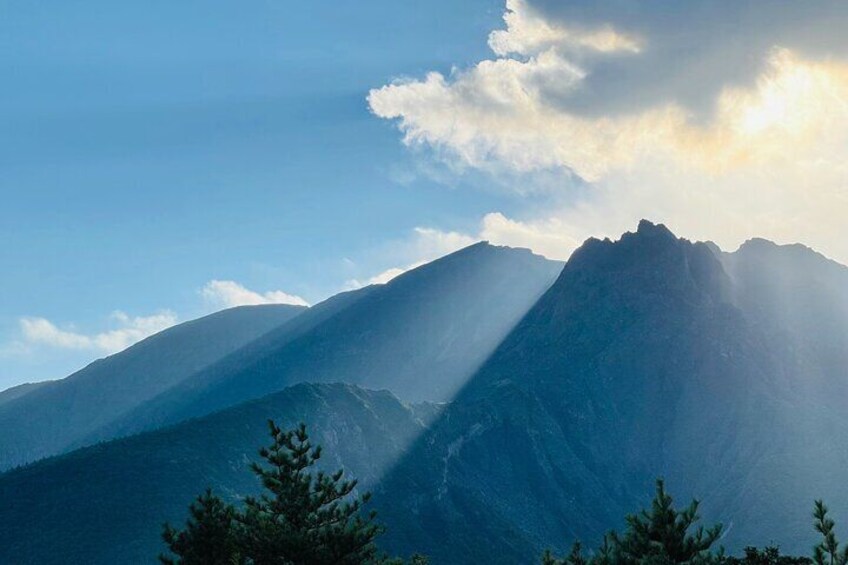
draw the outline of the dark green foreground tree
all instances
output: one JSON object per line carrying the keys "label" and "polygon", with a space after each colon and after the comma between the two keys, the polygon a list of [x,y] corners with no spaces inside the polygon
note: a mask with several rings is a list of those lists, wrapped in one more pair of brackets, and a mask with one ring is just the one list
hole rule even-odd
{"label": "dark green foreground tree", "polygon": [[827,516],[828,510],[822,500],[816,500],[814,506],[814,528],[822,535],[822,541],[814,547],[814,552],[813,559],[817,565],[846,565],[848,562],[848,546],[844,546],[841,550],[835,534],[835,522]]}
{"label": "dark green foreground tree", "polygon": [[[166,565],[328,565],[401,564],[400,560],[390,560],[379,554],[375,541],[383,529],[375,522],[376,512],[363,513],[363,506],[370,498],[369,492],[357,497],[353,493],[358,482],[345,480],[341,470],[331,474],[311,471],[321,455],[321,448],[310,443],[305,425],[301,424],[297,429],[284,431],[273,422],[268,422],[272,444],[259,450],[265,465],[255,463],[250,467],[260,480],[266,492],[258,498],[247,498],[244,511],[238,511],[208,491],[191,505],[189,519],[184,530],[178,531],[168,525],[164,527],[163,538],[175,557],[161,556],[160,561]],[[411,562],[418,565],[426,564],[426,559],[416,555]]]}
{"label": "dark green foreground tree", "polygon": [[174,559],[164,556],[159,559],[165,565],[187,564],[230,565],[244,562],[240,557],[240,543],[235,529],[236,510],[208,490],[189,506],[190,516],[183,531],[179,531],[166,524],[162,535],[171,552],[180,558]]}
{"label": "dark green foreground tree", "polygon": [[309,471],[321,456],[321,447],[311,445],[304,425],[293,431],[283,431],[271,421],[270,430],[273,441],[270,447],[261,449],[260,456],[267,461],[267,467],[254,463],[251,468],[260,479],[267,493],[258,498],[247,498],[245,511],[240,517],[250,551],[250,557],[256,564],[298,563],[321,564],[355,564],[372,562],[378,557],[374,539],[381,533],[381,527],[374,523],[375,511],[363,516],[360,511],[371,495],[367,493],[358,498],[352,496],[357,481],[345,481],[341,470],[330,475],[320,472],[313,476]]}
{"label": "dark green foreground tree", "polygon": [[712,553],[711,549],[722,533],[722,526],[718,525],[708,528],[697,526],[699,501],[694,500],[683,511],[673,508],[673,498],[666,493],[663,481],[659,479],[656,484],[656,493],[649,509],[626,517],[626,528],[623,534],[612,531],[604,537],[603,543],[593,556],[585,557],[579,542],[574,545],[570,554],[562,559],[555,558],[548,550],[543,557],[543,565],[653,565],[686,564],[696,565],[717,563],[723,552]]}
{"label": "dark green foreground tree", "polygon": [[815,528],[822,536],[821,542],[815,546],[813,558],[781,555],[778,547],[772,545],[762,549],[747,546],[742,557],[725,556],[722,548],[712,551],[722,532],[721,524],[706,529],[695,524],[699,521],[698,510],[699,503],[695,499],[685,510],[676,510],[672,505],[672,499],[665,491],[663,481],[658,479],[656,494],[649,509],[626,518],[627,525],[623,535],[613,532],[606,535],[601,546],[590,556],[585,556],[579,542],[574,544],[570,553],[565,558],[556,558],[547,550],[543,556],[542,565],[669,565],[674,564],[713,565],[848,565],[848,547],[840,547],[835,534],[835,524],[827,515],[828,510],[822,501],[816,501],[813,515]]}
{"label": "dark green foreground tree", "polygon": [[744,553],[742,557],[727,557],[722,561],[728,565],[812,565],[812,559],[805,557],[799,557],[782,555],[778,547],[774,546],[768,546],[763,549],[759,549],[755,547],[749,546],[744,549]]}

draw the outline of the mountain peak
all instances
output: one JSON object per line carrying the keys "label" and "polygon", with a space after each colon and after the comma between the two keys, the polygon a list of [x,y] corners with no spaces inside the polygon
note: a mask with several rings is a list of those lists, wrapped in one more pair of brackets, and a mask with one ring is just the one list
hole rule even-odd
{"label": "mountain peak", "polygon": [[528,248],[514,246],[493,244],[487,240],[481,240],[458,250],[444,257],[486,253],[506,254],[518,257],[532,257],[537,259],[555,263],[562,263],[564,262],[549,259],[539,254]]}
{"label": "mountain peak", "polygon": [[747,251],[759,249],[774,249],[778,247],[776,243],[770,240],[758,237],[754,237],[743,242],[737,251]]}
{"label": "mountain peak", "polygon": [[635,258],[642,258],[655,255],[665,249],[677,247],[686,240],[679,239],[663,224],[656,224],[643,218],[639,223],[635,232],[625,232],[618,240],[590,238],[585,241],[583,245],[574,252],[568,262],[572,267],[597,260],[598,255]]}
{"label": "mountain peak", "polygon": [[416,278],[414,274],[442,272],[460,276],[460,272],[478,271],[482,265],[489,265],[493,268],[497,265],[502,265],[511,269],[526,269],[548,271],[552,272],[554,278],[563,267],[564,262],[549,259],[526,248],[494,245],[484,240],[469,245],[432,261],[408,270],[390,281],[389,285],[396,287],[401,286]]}
{"label": "mountain peak", "polygon": [[677,237],[664,225],[641,220],[636,231],[624,233],[617,241],[609,240],[589,239],[573,253],[552,291],[559,295],[576,293],[575,288],[584,289],[587,294],[593,289],[601,288],[616,289],[614,293],[630,296],[664,295],[667,299],[673,292],[693,303],[702,300],[712,302],[725,300],[727,288],[727,276],[714,252],[709,246]]}
{"label": "mountain peak", "polygon": [[751,238],[743,243],[735,252],[728,254],[730,261],[741,266],[747,265],[750,269],[755,265],[761,269],[766,267],[771,271],[778,269],[784,278],[790,276],[809,277],[811,273],[824,269],[843,274],[834,276],[844,277],[848,272],[848,267],[837,262],[817,251],[800,243],[780,244],[764,238]]}
{"label": "mountain peak", "polygon": [[813,249],[800,243],[780,244],[764,238],[754,237],[741,244],[737,252],[746,253],[773,253],[778,252],[789,253],[793,253],[799,256],[805,255],[810,256],[814,255],[825,259],[825,256]]}
{"label": "mountain peak", "polygon": [[656,224],[646,219],[642,219],[638,224],[636,234],[641,236],[662,237],[669,237],[676,240],[677,238],[664,224],[660,223]]}

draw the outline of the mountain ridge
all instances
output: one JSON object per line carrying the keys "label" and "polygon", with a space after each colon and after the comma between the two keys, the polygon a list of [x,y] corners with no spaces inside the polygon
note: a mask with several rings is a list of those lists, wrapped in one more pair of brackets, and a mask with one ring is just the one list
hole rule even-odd
{"label": "mountain ridge", "polygon": [[[798,389],[802,369],[817,364],[827,382],[843,381],[847,374],[815,357],[805,357],[807,366],[788,358],[782,335],[767,332],[734,294],[742,273],[731,276],[709,245],[676,238],[667,228],[646,222],[617,241],[590,239],[572,255],[557,281],[513,330],[444,413],[380,485],[375,500],[387,509],[389,548],[418,547],[439,562],[451,562],[451,553],[464,556],[459,562],[513,563],[553,546],[563,552],[575,538],[595,544],[607,529],[618,526],[623,515],[643,505],[654,477],[665,476],[673,493],[703,497],[707,519],[730,519],[736,525],[725,542],[738,551],[743,543],[766,544],[777,538],[789,551],[801,551],[814,537],[807,521],[812,498],[826,495],[838,512],[848,509],[848,492],[834,476],[805,462],[826,461],[829,468],[844,466],[846,457],[834,452],[817,434],[831,428],[834,438],[848,429],[848,422],[833,411],[814,416],[816,406],[840,387]],[[749,509],[765,498],[776,521],[752,523]],[[751,482],[751,472],[765,485],[783,485],[775,494]],[[848,328],[847,316],[842,321],[843,336]],[[796,479],[810,476],[807,485]]]}
{"label": "mountain ridge", "polygon": [[182,378],[278,325],[282,324],[304,311],[304,307],[284,305],[265,305],[240,307],[222,311],[172,327],[147,338],[119,353],[93,362],[64,379],[45,383],[16,398],[0,404],[0,470],[57,453],[72,446],[92,431]]}
{"label": "mountain ridge", "polygon": [[[373,447],[356,435],[346,447],[332,434],[357,432],[349,423],[333,422],[335,408],[317,402],[311,415],[328,423],[320,433],[332,449],[385,449],[379,473],[366,470],[366,482],[374,491],[373,505],[388,528],[381,544],[393,554],[426,553],[434,563],[516,563],[536,559],[546,547],[565,553],[576,538],[593,546],[608,529],[621,527],[624,515],[646,505],[654,479],[662,475],[678,502],[701,497],[704,520],[731,524],[722,542],[732,553],[749,544],[764,546],[779,540],[783,551],[805,553],[815,538],[808,516],[813,498],[826,498],[836,517],[848,515],[848,492],[841,470],[848,467],[848,418],[843,408],[848,398],[848,267],[836,266],[811,250],[754,244],[728,254],[707,242],[693,242],[677,237],[664,226],[644,222],[616,241],[589,238],[461,386],[448,404],[413,406],[409,403],[345,403],[381,421],[403,414],[398,422],[417,422],[401,442],[378,437]],[[167,456],[170,465],[199,466],[232,501],[249,492],[231,473],[232,457],[223,457],[225,472],[219,470],[218,451],[242,444],[241,424],[207,428],[198,424],[236,413],[256,419],[263,415],[261,400],[250,400],[216,413],[106,445],[105,453],[84,450],[0,476],[0,492],[27,491],[30,503],[0,512],[0,531],[17,532],[14,520],[38,524],[38,531],[64,528],[51,514],[28,509],[56,503],[77,515],[89,515],[92,502],[60,489],[74,456],[118,477],[133,473],[132,462]],[[310,343],[310,333],[354,305],[371,314],[373,305],[422,304],[401,285],[386,294],[381,286],[341,296],[316,325],[299,317],[308,341],[291,341],[297,348]],[[368,326],[354,323],[352,332],[318,332],[325,348],[340,340],[342,348]],[[103,521],[120,511],[120,492],[105,491],[93,499],[104,505]],[[24,556],[43,551],[40,538],[8,534]],[[285,391],[338,386],[346,398],[357,398],[356,385],[301,384]],[[191,428],[196,445],[215,445],[186,454],[173,451],[188,440],[180,434]],[[152,498],[184,491],[154,484],[139,486]],[[97,563],[97,542],[86,538],[86,562]],[[291,423],[306,413],[284,409],[274,412]],[[90,538],[98,528],[84,523],[78,525]],[[197,481],[184,485],[186,496],[196,494]],[[53,479],[33,477],[50,467]],[[169,442],[144,443],[169,433]],[[433,346],[421,360],[432,365]],[[414,272],[401,281],[421,281]]]}
{"label": "mountain ridge", "polygon": [[[400,275],[385,285],[374,285],[334,297],[292,322],[306,324],[304,330],[286,334],[291,325],[263,339],[263,343],[250,345],[140,407],[120,423],[120,434],[132,433],[194,417],[266,394],[300,381],[347,381],[373,389],[390,388],[405,400],[444,400],[489,353],[554,280],[563,265],[525,250],[494,246],[480,242]],[[312,317],[331,301],[337,301],[320,320]]]}
{"label": "mountain ridge", "polygon": [[[259,494],[260,484],[249,468],[250,461],[259,461],[258,449],[268,443],[267,420],[272,419],[287,429],[307,422],[312,439],[325,447],[318,467],[325,470],[345,469],[347,476],[360,480],[360,491],[379,479],[383,469],[422,429],[435,412],[426,408],[406,406],[388,391],[369,391],[349,384],[301,383],[284,390],[196,420],[126,438],[120,438],[40,461],[0,475],[0,554],[0,562],[39,565],[78,563],[94,564],[149,563],[164,549],[160,535],[162,522],[180,523],[186,519],[186,506],[209,486],[228,501],[240,503],[246,494]],[[52,535],[38,541],[33,533],[49,529]],[[57,507],[73,513],[74,520],[62,519]]]}

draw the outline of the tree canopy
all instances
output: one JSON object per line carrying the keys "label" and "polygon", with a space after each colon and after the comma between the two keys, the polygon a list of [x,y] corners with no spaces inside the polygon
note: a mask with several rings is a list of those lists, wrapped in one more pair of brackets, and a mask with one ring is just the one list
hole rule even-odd
{"label": "tree canopy", "polygon": [[[356,494],[357,480],[345,480],[343,469],[332,473],[312,472],[322,453],[321,447],[311,445],[305,424],[286,432],[270,420],[269,429],[272,443],[258,452],[264,463],[253,463],[250,468],[260,480],[265,492],[260,497],[248,497],[240,511],[208,491],[191,504],[185,529],[177,530],[169,525],[164,526],[163,537],[172,555],[162,555],[159,560],[165,565],[326,565],[401,564],[402,560],[388,558],[377,550],[376,539],[384,530],[376,521],[376,512],[363,509],[370,497],[370,493]],[[411,563],[419,565],[427,562],[423,556],[413,556]]]}

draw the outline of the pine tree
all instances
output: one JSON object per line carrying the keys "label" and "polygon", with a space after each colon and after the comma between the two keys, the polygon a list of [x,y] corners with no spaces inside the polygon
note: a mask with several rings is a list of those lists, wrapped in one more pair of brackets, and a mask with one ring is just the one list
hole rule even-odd
{"label": "pine tree", "polygon": [[164,526],[163,537],[171,552],[178,557],[174,558],[163,555],[159,558],[163,565],[238,565],[245,562],[239,555],[239,543],[236,531],[235,509],[207,490],[192,503],[189,508],[190,516],[183,531],[179,531],[167,524]]}
{"label": "pine tree", "polygon": [[593,560],[588,560],[583,556],[581,543],[578,541],[573,544],[570,554],[563,559],[559,559],[555,558],[550,550],[546,550],[542,559],[542,565],[588,565]]}
{"label": "pine tree", "polygon": [[835,535],[835,522],[827,516],[828,509],[824,504],[822,500],[816,500],[814,506],[813,516],[815,520],[815,528],[822,536],[822,541],[814,547],[814,554],[813,559],[817,565],[846,565],[848,562],[848,545],[840,550],[838,542]]}
{"label": "pine tree", "polygon": [[778,546],[768,546],[762,549],[750,546],[744,548],[744,553],[743,557],[727,557],[721,563],[728,565],[812,565],[813,561],[807,557],[799,557],[782,555]]}
{"label": "pine tree", "polygon": [[707,529],[700,525],[691,532],[699,518],[697,511],[699,503],[696,499],[683,511],[674,510],[672,497],[667,494],[662,479],[656,482],[656,494],[649,509],[626,517],[627,526],[623,536],[613,531],[604,537],[604,542],[591,559],[584,558],[580,544],[576,543],[568,557],[559,561],[548,552],[543,557],[543,565],[643,565],[660,565],[681,564],[698,565],[718,562],[722,557],[721,551],[717,556],[711,552],[711,548],[721,535],[722,525],[717,525]]}
{"label": "pine tree", "polygon": [[681,511],[673,509],[673,498],[666,493],[663,480],[658,480],[656,486],[656,494],[650,509],[627,517],[627,529],[621,538],[614,532],[610,534],[617,562],[625,565],[651,563],[661,564],[681,563],[694,564],[711,562],[713,556],[709,551],[721,534],[723,528],[720,524],[707,529],[699,525],[692,534],[690,531],[699,519],[697,512],[700,502],[694,499],[687,508]]}
{"label": "pine tree", "polygon": [[[259,497],[246,498],[244,510],[239,511],[224,503],[209,491],[190,506],[190,517],[183,532],[165,525],[163,537],[176,559],[165,556],[160,557],[162,564],[169,565],[405,565],[403,559],[389,559],[378,553],[375,541],[383,529],[375,523],[375,512],[364,514],[363,507],[370,497],[368,493],[356,497],[356,480],[344,480],[342,470],[329,474],[311,471],[321,455],[321,446],[312,447],[304,424],[293,430],[284,431],[270,420],[271,445],[259,451],[265,465],[254,463],[251,467],[267,492]],[[420,555],[412,555],[410,565],[427,565],[427,559]]]}
{"label": "pine tree", "polygon": [[301,424],[296,430],[284,431],[273,422],[268,422],[273,443],[259,452],[268,465],[253,464],[252,468],[268,492],[260,497],[247,499],[245,512],[239,518],[246,532],[245,551],[248,558],[257,565],[291,564],[296,565],[338,565],[367,563],[376,560],[378,556],[375,540],[382,530],[374,522],[375,512],[362,516],[362,506],[371,498],[368,493],[358,497],[352,495],[358,482],[343,480],[343,470],[330,474],[319,472],[313,476],[309,471],[321,456],[321,448],[310,443],[305,425]]}

